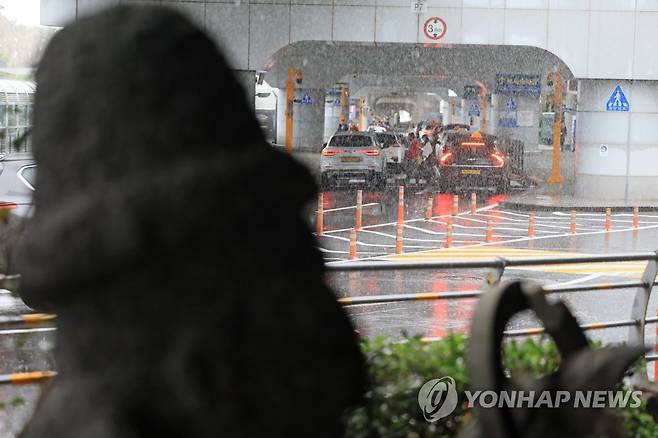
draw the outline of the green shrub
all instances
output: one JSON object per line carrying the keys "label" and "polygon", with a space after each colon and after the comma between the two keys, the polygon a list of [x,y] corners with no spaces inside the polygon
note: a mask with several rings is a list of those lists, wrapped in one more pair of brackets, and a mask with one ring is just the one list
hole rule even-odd
{"label": "green shrub", "polygon": [[[362,348],[367,360],[371,386],[365,397],[365,403],[348,414],[346,438],[383,437],[400,437],[411,438],[456,436],[458,431],[470,419],[470,411],[462,404],[449,416],[434,423],[426,422],[417,402],[418,389],[428,380],[450,375],[455,381],[460,402],[466,400],[464,393],[469,387],[466,359],[467,337],[461,334],[451,334],[438,342],[423,342],[420,336],[407,338],[403,343],[382,337],[378,337],[362,341]],[[529,339],[505,342],[503,349],[503,364],[507,370],[532,374],[537,377],[549,374],[556,370],[561,359],[554,343],[542,338],[537,340]],[[650,415],[645,412],[644,406],[635,409],[627,408],[621,410],[629,437],[658,437],[658,426]]]}

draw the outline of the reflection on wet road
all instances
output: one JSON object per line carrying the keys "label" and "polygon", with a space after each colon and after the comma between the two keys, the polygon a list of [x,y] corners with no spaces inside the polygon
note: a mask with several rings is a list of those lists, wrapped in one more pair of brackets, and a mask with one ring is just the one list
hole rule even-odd
{"label": "reflection on wet road", "polygon": [[[615,213],[610,218],[610,232],[605,231],[605,213],[579,212],[576,217],[576,233],[571,233],[571,216],[569,212],[537,212],[534,216],[534,225],[529,238],[530,212],[503,210],[497,206],[506,196],[478,193],[476,205],[471,207],[471,193],[460,193],[456,215],[453,215],[453,195],[422,192],[405,192],[403,239],[404,254],[395,255],[398,196],[397,189],[383,193],[363,192],[363,228],[357,233],[356,246],[358,259],[385,257],[400,260],[429,261],[480,260],[498,257],[521,258],[647,251],[653,251],[658,241],[658,214],[642,212],[639,229],[632,229],[632,211]],[[364,336],[385,335],[400,337],[403,332],[439,338],[450,330],[467,331],[476,299],[462,299],[355,305],[346,307],[356,326]],[[339,272],[328,274],[330,283],[340,297],[431,292],[454,292],[486,289],[487,270],[428,271]],[[507,269],[503,280],[526,279],[545,285],[593,284],[640,278],[646,264],[642,262],[617,263],[534,267]],[[318,245],[329,263],[346,260],[349,254],[350,229],[355,225],[356,191],[323,193],[324,221],[323,235],[317,237]],[[583,324],[596,322],[628,320],[635,290],[623,289],[614,291],[601,291],[555,294],[550,297],[563,299]],[[608,342],[624,341],[629,328],[615,328],[588,332],[589,336]],[[508,328],[535,327],[539,324],[527,315],[519,315]],[[653,343],[655,330],[652,325],[647,331],[647,340]],[[657,301],[655,295],[650,302],[651,315],[655,314]],[[431,219],[426,218],[429,199],[431,199]],[[447,235],[452,227],[452,242],[448,246]]]}

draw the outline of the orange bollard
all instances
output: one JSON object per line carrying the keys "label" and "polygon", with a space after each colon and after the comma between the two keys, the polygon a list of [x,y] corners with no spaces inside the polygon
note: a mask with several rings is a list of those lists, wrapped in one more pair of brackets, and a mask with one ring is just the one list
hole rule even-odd
{"label": "orange bollard", "polygon": [[427,205],[425,215],[425,220],[429,221],[430,220],[432,219],[433,215],[433,209],[434,197],[430,195],[427,201]]}
{"label": "orange bollard", "polygon": [[459,202],[459,197],[458,195],[454,195],[453,198],[452,215],[454,216],[458,214]]}
{"label": "orange bollard", "polygon": [[360,230],[362,226],[362,191],[360,188],[358,191],[357,189],[356,209],[355,226],[355,230]]}
{"label": "orange bollard", "polygon": [[606,208],[605,225],[604,223],[605,231],[610,231],[611,229],[611,208]]}
{"label": "orange bollard", "polygon": [[395,250],[396,254],[402,254],[403,250],[403,224],[399,223],[397,224],[396,237],[396,246]]}
{"label": "orange bollard", "polygon": [[576,234],[577,230],[576,214],[576,210],[572,208],[571,213],[570,232],[570,234]]}
{"label": "orange bollard", "polygon": [[639,228],[639,207],[634,207],[633,212],[633,228]]}
{"label": "orange bollard", "polygon": [[532,239],[535,235],[535,212],[530,212],[529,216],[528,229],[528,237]]}
{"label": "orange bollard", "polygon": [[452,221],[448,221],[447,226],[446,246],[448,248],[452,246],[453,242],[453,226]]}
{"label": "orange bollard", "polygon": [[356,229],[352,229],[350,232],[349,253],[349,260],[355,260],[357,257],[357,250],[356,235],[357,237]]}
{"label": "orange bollard", "polygon": [[318,198],[317,214],[316,221],[316,233],[319,237],[323,235],[323,214],[324,216],[323,207],[323,193],[319,193]]}
{"label": "orange bollard", "polygon": [[477,196],[475,192],[472,192],[471,195],[471,206],[470,204],[471,210],[471,214],[476,214],[477,206]]}
{"label": "orange bollard", "polygon": [[399,186],[398,210],[397,223],[399,224],[403,224],[404,222],[404,186]]}
{"label": "orange bollard", "polygon": [[485,240],[488,244],[489,243],[493,241],[493,231],[491,222],[489,218],[490,217],[487,217],[486,224],[486,231]]}

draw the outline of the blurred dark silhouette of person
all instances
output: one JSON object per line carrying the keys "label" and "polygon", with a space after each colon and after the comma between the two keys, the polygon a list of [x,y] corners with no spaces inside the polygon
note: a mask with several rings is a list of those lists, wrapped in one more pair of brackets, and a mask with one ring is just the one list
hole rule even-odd
{"label": "blurred dark silhouette of person", "polygon": [[24,433],[24,437],[259,437],[270,436],[339,437],[342,433],[341,416],[346,408],[360,402],[365,384],[365,365],[350,322],[323,280],[323,261],[301,212],[317,191],[312,177],[300,163],[268,146],[241,88],[217,48],[203,32],[177,12],[161,7],[121,6],[78,21],[55,34],[38,66],[34,119],[34,154],[38,167],[35,214],[18,250],[22,297],[32,308],[58,313],[57,376]]}

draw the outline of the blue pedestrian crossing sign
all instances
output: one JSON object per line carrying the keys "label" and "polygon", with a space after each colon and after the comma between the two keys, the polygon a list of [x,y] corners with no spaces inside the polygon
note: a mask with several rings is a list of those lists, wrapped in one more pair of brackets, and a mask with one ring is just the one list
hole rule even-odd
{"label": "blue pedestrian crossing sign", "polygon": [[301,101],[302,104],[308,105],[312,104],[312,100],[309,94],[307,93],[305,93],[302,98]]}
{"label": "blue pedestrian crossing sign", "polygon": [[469,110],[468,115],[471,116],[479,117],[480,115],[480,109],[478,104],[476,103],[472,103]]}
{"label": "blue pedestrian crossing sign", "polygon": [[514,99],[513,98],[509,98],[509,99],[506,103],[506,107],[507,111],[516,111],[517,109],[517,105]]}
{"label": "blue pedestrian crossing sign", "polygon": [[339,98],[336,98],[333,103],[334,108],[335,107],[339,107],[341,106]]}
{"label": "blue pedestrian crossing sign", "polygon": [[609,99],[606,104],[606,111],[615,112],[627,112],[631,109],[628,101],[621,88],[620,85],[617,85]]}

